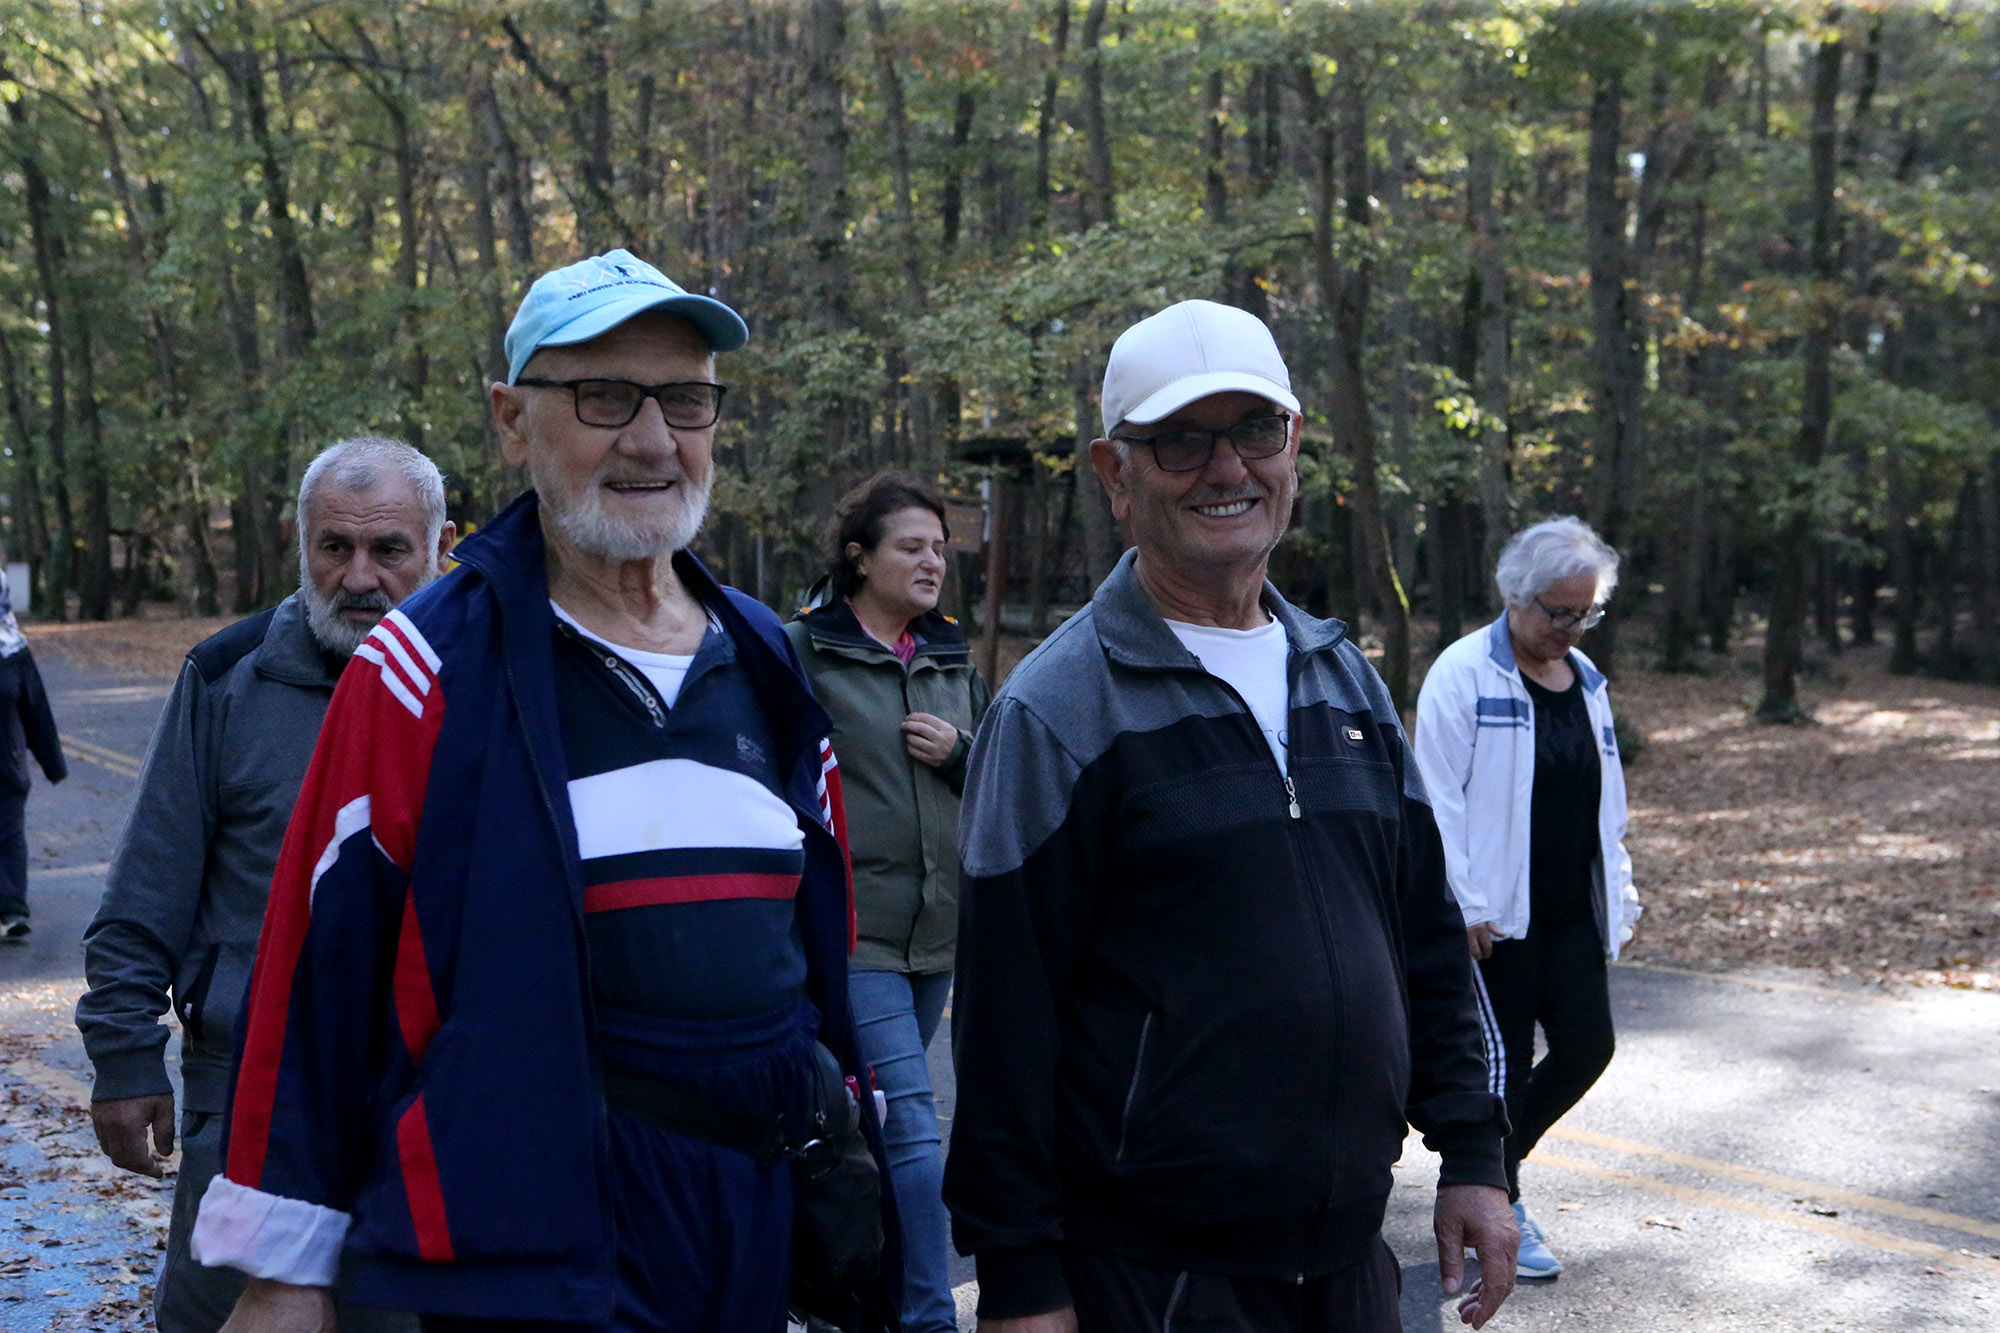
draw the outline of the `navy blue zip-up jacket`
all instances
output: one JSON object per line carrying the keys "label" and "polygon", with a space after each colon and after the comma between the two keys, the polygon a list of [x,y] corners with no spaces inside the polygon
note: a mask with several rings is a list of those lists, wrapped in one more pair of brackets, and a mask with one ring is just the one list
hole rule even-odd
{"label": "navy blue zip-up jacket", "polygon": [[[340,1259],[354,1299],[370,1305],[465,1317],[605,1322],[612,1316],[615,1274],[604,1107],[595,1053],[578,844],[569,804],[555,688],[554,631],[536,496],[529,492],[456,550],[461,567],[392,611],[359,650],[337,689],[278,864],[255,966],[228,1128],[226,1168],[205,1198],[194,1239],[198,1258],[290,1282],[325,1283]],[[845,988],[852,916],[826,715],[812,697],[778,619],[758,602],[718,584],[685,552],[675,570],[729,631],[766,711],[790,801],[805,832],[805,869],[795,902],[823,1041],[866,1089]],[[863,1116],[879,1162],[882,1152],[873,1117]],[[893,1253],[883,1291],[901,1284]]]}

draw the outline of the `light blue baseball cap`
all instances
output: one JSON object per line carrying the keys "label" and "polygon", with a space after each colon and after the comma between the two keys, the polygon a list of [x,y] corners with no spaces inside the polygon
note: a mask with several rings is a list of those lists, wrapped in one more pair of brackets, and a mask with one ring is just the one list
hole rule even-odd
{"label": "light blue baseball cap", "polygon": [[739,314],[722,302],[687,291],[652,266],[621,248],[544,274],[529,288],[506,334],[504,348],[508,361],[508,384],[514,384],[537,349],[585,342],[648,310],[661,309],[691,321],[717,352],[739,349],[748,339],[748,328]]}

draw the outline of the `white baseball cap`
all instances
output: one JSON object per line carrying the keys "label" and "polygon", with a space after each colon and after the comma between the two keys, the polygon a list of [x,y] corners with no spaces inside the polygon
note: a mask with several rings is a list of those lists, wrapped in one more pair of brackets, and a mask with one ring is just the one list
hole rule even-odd
{"label": "white baseball cap", "polygon": [[1113,345],[1106,368],[1101,399],[1104,432],[1108,438],[1122,420],[1141,425],[1159,421],[1198,399],[1233,390],[1255,394],[1297,413],[1301,404],[1291,391],[1289,373],[1268,326],[1248,311],[1205,300],[1188,300],[1169,307],[1127,329]]}

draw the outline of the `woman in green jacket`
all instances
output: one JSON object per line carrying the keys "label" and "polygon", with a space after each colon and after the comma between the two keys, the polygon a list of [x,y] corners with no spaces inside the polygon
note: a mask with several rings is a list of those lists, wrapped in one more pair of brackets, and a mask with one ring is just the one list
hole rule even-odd
{"label": "woman in green jacket", "polygon": [[957,1324],[948,1275],[948,1222],[942,1202],[941,1140],[925,1053],[942,1017],[953,975],[957,916],[957,820],[968,749],[990,692],[971,664],[969,644],[953,622],[936,610],[945,572],[946,513],[938,493],[915,476],[890,471],[865,481],[843,498],[835,511],[827,574],[787,629],[820,700],[831,714],[852,860],[858,940],[851,964],[850,998],[863,1052],[888,1103],[884,1135],[905,1242],[905,1333],[953,1333]]}

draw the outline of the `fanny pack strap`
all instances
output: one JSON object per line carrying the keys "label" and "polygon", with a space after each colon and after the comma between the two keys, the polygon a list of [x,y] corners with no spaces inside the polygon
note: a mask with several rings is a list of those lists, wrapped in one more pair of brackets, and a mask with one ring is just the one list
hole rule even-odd
{"label": "fanny pack strap", "polygon": [[607,1108],[669,1131],[748,1154],[763,1167],[786,1153],[788,1146],[781,1116],[757,1117],[718,1106],[711,1101],[673,1085],[615,1069],[602,1071]]}

